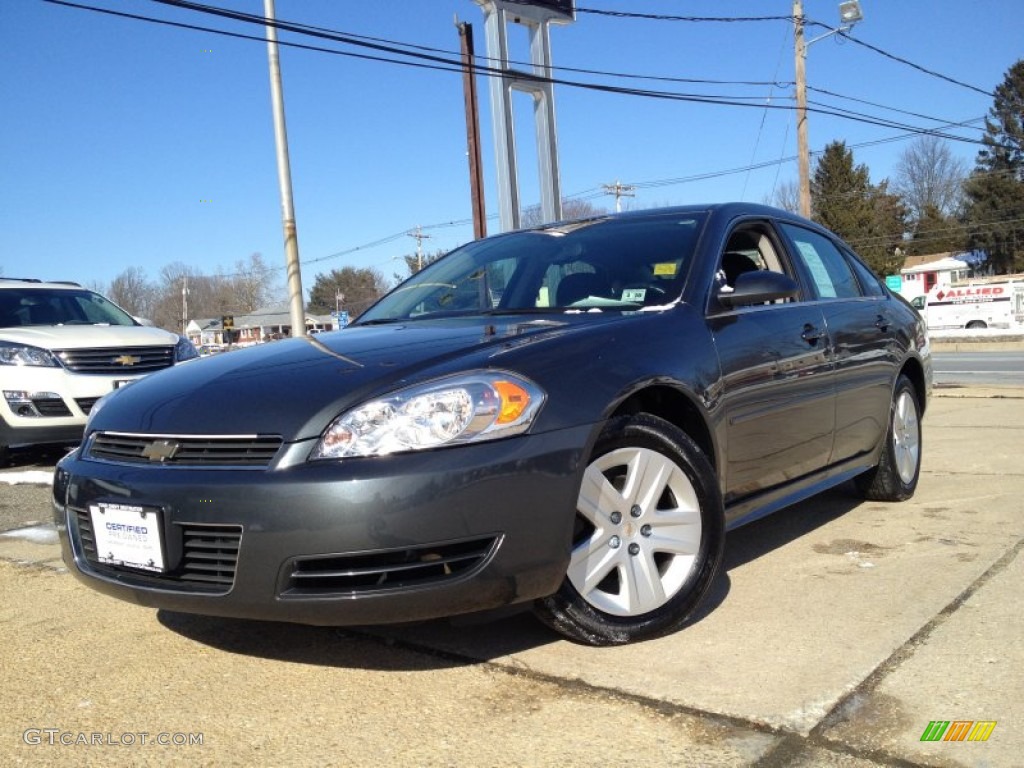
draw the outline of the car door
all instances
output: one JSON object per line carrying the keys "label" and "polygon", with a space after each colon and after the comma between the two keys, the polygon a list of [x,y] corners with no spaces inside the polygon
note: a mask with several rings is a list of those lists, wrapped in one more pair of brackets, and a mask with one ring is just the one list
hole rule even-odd
{"label": "car door", "polygon": [[887,297],[870,271],[829,237],[805,227],[783,222],[781,228],[791,244],[794,258],[806,271],[825,321],[834,370],[836,393],[835,436],[830,463],[838,463],[872,451],[885,434],[897,361],[895,331],[892,318],[888,316]]}
{"label": "car door", "polygon": [[[806,475],[825,466],[831,452],[835,411],[832,369],[824,318],[816,302],[809,302],[797,300],[733,308],[722,307],[713,297],[707,321],[719,355],[722,377],[721,403],[723,410],[725,478],[723,491],[728,505]],[[729,290],[740,254],[750,259],[754,268],[781,271],[799,279],[780,246],[777,234],[767,222],[746,223],[732,232],[722,253],[713,294]]]}

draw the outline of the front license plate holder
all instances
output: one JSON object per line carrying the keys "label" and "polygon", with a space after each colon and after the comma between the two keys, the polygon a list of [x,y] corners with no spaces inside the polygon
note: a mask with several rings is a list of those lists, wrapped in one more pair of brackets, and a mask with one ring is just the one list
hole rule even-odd
{"label": "front license plate holder", "polygon": [[102,563],[159,572],[165,571],[160,511],[152,507],[119,503],[97,503],[89,506],[98,559]]}

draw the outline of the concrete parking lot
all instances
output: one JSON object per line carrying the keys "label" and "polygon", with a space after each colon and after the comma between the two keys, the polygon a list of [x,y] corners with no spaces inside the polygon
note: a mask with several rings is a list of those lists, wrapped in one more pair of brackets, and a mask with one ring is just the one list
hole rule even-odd
{"label": "concrete parking lot", "polygon": [[[226,620],[157,612],[94,594],[65,573],[51,532],[46,485],[0,485],[0,619],[1,753],[5,765],[266,765],[581,766],[705,765],[768,766],[1020,766],[1024,747],[1024,626],[1019,597],[1024,587],[1024,393],[1023,389],[938,389],[925,419],[925,459],[917,496],[902,505],[860,501],[842,488],[729,534],[726,564],[701,615],[687,629],[670,637],[630,647],[592,650],[563,641],[526,616],[480,617],[382,629],[330,629]],[[954,740],[970,723],[988,740]],[[922,741],[938,727],[948,740]]]}

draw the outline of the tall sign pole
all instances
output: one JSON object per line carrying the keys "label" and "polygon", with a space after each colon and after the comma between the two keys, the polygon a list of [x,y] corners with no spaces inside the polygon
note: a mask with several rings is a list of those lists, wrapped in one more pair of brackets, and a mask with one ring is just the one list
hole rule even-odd
{"label": "tall sign pole", "polygon": [[269,68],[279,183],[281,199],[292,336],[306,336],[305,317],[295,216],[291,183],[290,167],[277,38],[276,32],[274,0],[264,0]]}
{"label": "tall sign pole", "polygon": [[[521,212],[515,142],[512,97],[513,90],[529,93],[533,98],[542,220],[549,223],[562,217],[557,151],[549,28],[552,23],[567,24],[574,20],[574,0],[526,0],[522,2],[511,0],[474,0],[484,11],[488,59],[494,67],[500,68],[502,76],[491,76],[490,84],[492,120],[496,156],[500,223],[503,231],[518,229],[521,224]],[[508,23],[517,23],[527,27],[530,41],[531,73],[518,73],[510,67],[508,48]]]}

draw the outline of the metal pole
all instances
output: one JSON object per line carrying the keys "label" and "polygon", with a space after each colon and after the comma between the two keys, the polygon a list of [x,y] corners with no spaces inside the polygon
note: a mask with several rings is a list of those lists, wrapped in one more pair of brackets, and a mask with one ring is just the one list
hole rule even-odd
{"label": "metal pole", "polygon": [[799,196],[800,214],[807,218],[811,217],[811,209],[809,157],[806,105],[806,80],[805,67],[807,46],[804,37],[804,18],[802,8],[802,0],[793,0],[794,35],[795,51],[795,76],[796,84]]}
{"label": "metal pole", "polygon": [[475,239],[486,237],[486,219],[481,157],[481,149],[479,131],[479,112],[474,67],[474,50],[472,26],[468,23],[457,23],[461,45],[465,110],[471,195]]}
{"label": "metal pole", "polygon": [[291,184],[287,137],[276,29],[273,25],[275,18],[274,0],[264,0],[266,21],[266,31],[278,172],[282,211],[292,336],[306,336],[305,317],[295,217]]}

